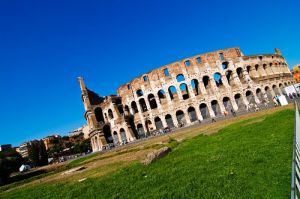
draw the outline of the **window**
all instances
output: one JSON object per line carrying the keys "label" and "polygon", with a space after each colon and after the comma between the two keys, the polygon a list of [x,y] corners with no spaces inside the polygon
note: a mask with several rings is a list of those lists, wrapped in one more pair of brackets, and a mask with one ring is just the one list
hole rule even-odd
{"label": "window", "polygon": [[144,81],[148,81],[148,76],[144,76],[143,79]]}
{"label": "window", "polygon": [[128,90],[130,90],[132,88],[130,84],[127,85]]}
{"label": "window", "polygon": [[188,67],[190,66],[190,61],[188,60],[184,62],[185,66]]}
{"label": "window", "polygon": [[165,68],[164,71],[164,75],[166,76],[170,76],[168,68]]}
{"label": "window", "polygon": [[201,58],[199,57],[196,58],[197,63],[201,63]]}
{"label": "window", "polygon": [[224,55],[223,53],[219,53],[219,56],[221,60],[225,60]]}
{"label": "window", "polygon": [[143,91],[140,89],[136,91],[137,96],[139,97],[143,96]]}
{"label": "window", "polygon": [[177,78],[177,82],[180,82],[185,80],[184,76],[182,74],[178,74],[180,75],[177,75],[176,80]]}

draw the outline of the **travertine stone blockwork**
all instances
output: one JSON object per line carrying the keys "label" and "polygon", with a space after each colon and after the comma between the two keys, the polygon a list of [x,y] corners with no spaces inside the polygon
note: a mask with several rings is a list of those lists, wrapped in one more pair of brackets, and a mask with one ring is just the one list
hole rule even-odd
{"label": "travertine stone blockwork", "polygon": [[101,97],[86,88],[82,78],[79,78],[80,86],[82,93],[82,98],[85,109],[85,117],[90,130],[89,136],[91,140],[93,151],[101,150],[110,143],[121,144],[138,139],[146,132],[150,132],[167,126],[172,127],[180,125],[191,125],[192,123],[222,115],[225,111],[230,112],[232,109],[236,111],[243,110],[251,103],[259,103],[272,100],[272,97],[277,94],[282,94],[283,87],[293,83],[293,78],[284,58],[278,49],[275,49],[275,54],[267,54],[248,56],[244,56],[239,48],[231,48],[194,56],[174,63],[166,65],[145,74],[119,87],[118,91],[118,96],[113,95],[104,97]]}

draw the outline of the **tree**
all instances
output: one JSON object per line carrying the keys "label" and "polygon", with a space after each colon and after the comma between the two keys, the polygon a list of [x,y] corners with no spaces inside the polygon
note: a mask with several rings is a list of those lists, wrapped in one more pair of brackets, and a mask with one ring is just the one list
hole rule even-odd
{"label": "tree", "polygon": [[0,185],[7,183],[9,177],[12,172],[17,171],[24,161],[21,155],[14,150],[12,149],[11,149],[7,151],[0,151]]}
{"label": "tree", "polygon": [[48,164],[48,154],[45,147],[44,143],[41,139],[40,141],[35,140],[28,144],[28,153],[29,159],[33,166],[43,166]]}

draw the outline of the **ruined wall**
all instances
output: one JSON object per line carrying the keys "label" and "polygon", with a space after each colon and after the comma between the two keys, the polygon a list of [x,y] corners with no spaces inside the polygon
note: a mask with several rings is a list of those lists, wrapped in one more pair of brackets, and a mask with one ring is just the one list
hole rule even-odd
{"label": "ruined wall", "polygon": [[[111,131],[114,138],[119,143],[123,143],[125,133],[128,142],[138,138],[140,134],[169,126],[172,127],[180,125],[189,125],[200,120],[217,117],[232,110],[241,111],[251,104],[271,101],[273,96],[277,94],[282,94],[283,87],[292,83],[293,79],[285,60],[277,49],[275,54],[244,56],[241,52],[239,48],[229,48],[184,59],[164,66],[142,75],[123,85],[117,91],[120,99],[123,101],[118,104],[124,109],[120,112],[116,107],[116,103],[112,102],[111,98],[105,99],[101,106],[103,112],[105,123],[110,124]],[[93,144],[99,141],[91,134]],[[109,110],[113,113],[114,117],[109,117]]]}

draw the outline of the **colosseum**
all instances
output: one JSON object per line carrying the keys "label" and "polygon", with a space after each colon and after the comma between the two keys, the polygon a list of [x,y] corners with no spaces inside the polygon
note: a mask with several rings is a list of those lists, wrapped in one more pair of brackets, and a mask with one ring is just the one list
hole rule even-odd
{"label": "colosseum", "polygon": [[85,112],[84,116],[87,122],[89,129],[89,134],[93,151],[103,150],[109,146],[115,146],[124,144],[140,138],[153,131],[168,127],[175,128],[181,125],[187,126],[211,120],[222,116],[224,112],[233,110],[237,112],[244,111],[249,105],[272,102],[273,95],[283,95],[283,87],[293,84],[293,80],[292,75],[284,58],[278,49],[275,49],[275,54],[264,54],[245,56],[239,48],[229,48],[191,57],[172,63],[168,64],[144,74],[121,86],[117,91],[118,95],[113,95],[102,97],[87,88],[84,83],[83,78],[79,77],[79,80]]}

